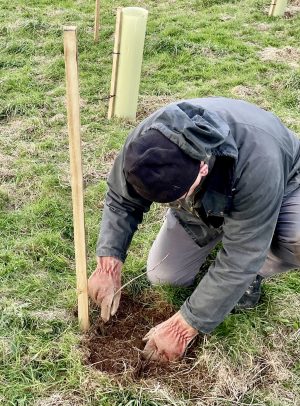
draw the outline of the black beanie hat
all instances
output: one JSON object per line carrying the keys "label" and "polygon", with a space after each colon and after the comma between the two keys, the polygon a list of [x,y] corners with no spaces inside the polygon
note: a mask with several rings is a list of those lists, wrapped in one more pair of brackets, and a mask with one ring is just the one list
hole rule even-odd
{"label": "black beanie hat", "polygon": [[148,200],[163,203],[175,201],[188,192],[198,175],[200,167],[200,161],[193,159],[185,153],[174,143],[167,138],[159,131],[154,129],[150,129],[141,136],[130,142],[125,150],[124,167],[124,172],[126,180],[135,189],[138,194]]}

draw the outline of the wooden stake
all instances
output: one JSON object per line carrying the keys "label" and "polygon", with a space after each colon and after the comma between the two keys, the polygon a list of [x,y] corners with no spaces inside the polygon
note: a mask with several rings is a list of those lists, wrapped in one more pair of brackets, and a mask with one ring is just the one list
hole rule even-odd
{"label": "wooden stake", "polygon": [[120,41],[120,37],[122,18],[122,9],[120,6],[117,10],[116,20],[115,37],[113,55],[112,70],[111,83],[109,103],[108,112],[108,120],[109,118],[110,120],[114,113],[114,106],[115,102],[116,88],[118,68],[119,59]]}
{"label": "wooden stake", "polygon": [[87,289],[86,253],[85,234],[84,216],[83,193],[83,182],[81,152],[80,119],[79,94],[78,73],[76,27],[72,26],[64,27],[64,49],[66,73],[66,87],[67,105],[68,125],[70,158],[71,182],[72,190],[74,234],[76,270],[78,305],[78,316],[80,328],[84,331],[88,330],[89,326],[88,294]]}
{"label": "wooden stake", "polygon": [[94,29],[94,42],[97,43],[99,39],[99,35],[100,17],[100,0],[96,0],[95,5],[95,12]]}

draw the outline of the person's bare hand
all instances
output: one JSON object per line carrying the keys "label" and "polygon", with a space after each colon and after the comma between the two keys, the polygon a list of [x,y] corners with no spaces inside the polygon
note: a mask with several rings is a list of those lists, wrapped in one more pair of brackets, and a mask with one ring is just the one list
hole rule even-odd
{"label": "person's bare hand", "polygon": [[121,293],[119,290],[121,286],[121,271],[123,263],[119,260],[113,257],[97,257],[97,265],[96,269],[90,277],[88,281],[88,292],[90,297],[97,305],[101,307],[101,318],[106,322],[116,313],[120,303]]}
{"label": "person's bare hand", "polygon": [[174,361],[183,357],[188,345],[198,334],[198,330],[195,329],[186,322],[179,311],[167,320],[151,329],[143,339],[146,343],[143,353],[144,357],[149,360],[156,360],[162,362]]}

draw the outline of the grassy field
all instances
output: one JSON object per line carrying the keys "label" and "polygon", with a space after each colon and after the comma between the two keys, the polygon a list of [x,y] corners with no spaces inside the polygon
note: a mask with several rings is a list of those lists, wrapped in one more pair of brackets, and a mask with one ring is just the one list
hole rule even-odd
{"label": "grassy field", "polygon": [[[157,405],[300,405],[300,284],[299,273],[293,272],[268,281],[264,286],[264,300],[256,310],[232,315],[212,334],[205,337],[199,345],[197,362],[189,367],[207,372],[203,378],[203,393],[198,398],[190,399],[188,374],[181,378],[186,381],[187,392],[180,393],[156,380],[120,383],[84,364],[86,354],[80,343],[82,338],[72,311],[76,305],[73,240],[65,101],[65,84],[62,36],[62,25],[75,23],[78,27],[82,130],[89,274],[95,267],[95,246],[106,187],[105,180],[114,157],[134,124],[119,120],[106,120],[107,102],[100,100],[109,94],[115,11],[117,6],[134,5],[127,0],[122,2],[103,0],[101,15],[101,40],[96,46],[93,42],[94,1],[48,0],[28,0],[8,1],[0,0],[0,93],[0,160],[0,406],[100,405],[152,406]],[[270,1],[256,0],[220,0],[138,1],[133,4],[149,8],[138,117],[142,118],[159,106],[179,98],[219,95],[246,99],[274,112],[292,129],[300,135],[300,46],[299,2],[292,3],[286,18],[268,19],[267,12]],[[125,268],[124,279],[137,274],[144,267],[149,248],[160,226],[164,210],[158,204],[150,212],[134,239]],[[159,290],[156,294],[178,305],[186,293],[168,288]],[[142,280],[130,291],[148,289],[146,281]]]}

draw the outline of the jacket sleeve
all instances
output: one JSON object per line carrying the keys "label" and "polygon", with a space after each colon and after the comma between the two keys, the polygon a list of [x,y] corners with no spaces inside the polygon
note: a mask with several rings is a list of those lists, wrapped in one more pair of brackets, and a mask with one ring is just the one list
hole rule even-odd
{"label": "jacket sleeve", "polygon": [[[237,183],[236,193],[233,199],[233,209],[224,219],[222,248],[219,252],[215,261],[192,294],[181,307],[182,315],[190,325],[204,333],[209,333],[220,324],[233,308],[249,286],[263,265],[269,249],[278,218],[283,196],[284,186],[283,171],[279,163],[274,161],[270,163],[254,166],[253,171],[248,172],[247,181]],[[269,159],[265,157],[264,162]]]}
{"label": "jacket sleeve", "polygon": [[143,214],[149,210],[151,202],[140,197],[126,181],[123,170],[123,164],[124,154],[123,149],[116,159],[108,178],[108,192],[105,200],[100,230],[96,251],[96,256],[112,256],[119,259],[124,262],[126,258],[128,248],[131,242],[134,233],[137,229],[138,225],[142,222]]}

